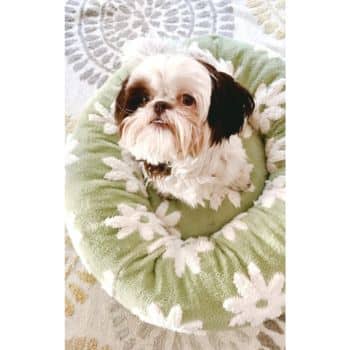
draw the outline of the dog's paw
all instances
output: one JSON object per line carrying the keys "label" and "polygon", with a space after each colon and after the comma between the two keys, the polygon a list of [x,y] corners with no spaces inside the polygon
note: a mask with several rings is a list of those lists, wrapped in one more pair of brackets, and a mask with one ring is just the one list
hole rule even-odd
{"label": "dog's paw", "polygon": [[238,192],[251,192],[251,188],[255,186],[249,181],[250,182],[245,183],[239,182],[241,183],[236,183],[230,186],[231,189]]}
{"label": "dog's paw", "polygon": [[249,176],[242,176],[236,180],[235,183],[230,186],[231,188],[232,189],[239,192],[253,192],[255,189],[255,187],[251,180]]}
{"label": "dog's paw", "polygon": [[233,189],[234,187],[237,191],[246,192],[252,192],[256,189],[255,188],[254,184],[252,183],[250,175],[253,167],[252,165],[247,163],[244,167],[242,167],[238,177],[236,179],[233,184]]}

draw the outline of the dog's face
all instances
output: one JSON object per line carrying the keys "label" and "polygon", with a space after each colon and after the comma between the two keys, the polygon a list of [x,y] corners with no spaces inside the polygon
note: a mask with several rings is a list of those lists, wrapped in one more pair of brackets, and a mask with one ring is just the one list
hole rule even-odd
{"label": "dog's face", "polygon": [[130,151],[136,159],[145,160],[152,164],[172,162],[190,156],[194,157],[212,145],[219,143],[224,139],[240,131],[245,119],[254,110],[254,102],[249,92],[233,80],[229,75],[217,71],[213,66],[184,55],[159,55],[148,57],[134,69],[128,79],[124,81],[116,102],[116,119],[120,132],[120,145]]}

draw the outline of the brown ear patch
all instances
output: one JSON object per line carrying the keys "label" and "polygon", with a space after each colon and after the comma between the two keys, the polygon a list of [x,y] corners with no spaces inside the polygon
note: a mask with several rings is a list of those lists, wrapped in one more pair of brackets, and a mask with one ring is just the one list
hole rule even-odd
{"label": "brown ear patch", "polygon": [[116,99],[116,105],[115,118],[118,124],[121,125],[123,120],[128,116],[134,112],[140,107],[144,106],[148,102],[150,98],[150,90],[147,83],[143,80],[133,82],[131,86],[127,86],[129,81],[127,78],[122,84],[121,89]]}
{"label": "brown ear patch", "polygon": [[209,126],[211,129],[211,140],[212,144],[217,144],[233,135],[239,132],[243,126],[245,118],[251,115],[254,109],[255,105],[253,98],[247,89],[234,80],[231,76],[223,72],[217,71],[215,67],[205,62],[198,60],[208,70],[212,83],[212,90],[211,101],[207,119]]}
{"label": "brown ear patch", "polygon": [[126,93],[126,87],[128,82],[128,78],[122,82],[121,88],[117,97],[116,100],[115,119],[117,123],[117,125],[120,125],[123,119],[127,116],[126,107],[126,98],[127,100]]}

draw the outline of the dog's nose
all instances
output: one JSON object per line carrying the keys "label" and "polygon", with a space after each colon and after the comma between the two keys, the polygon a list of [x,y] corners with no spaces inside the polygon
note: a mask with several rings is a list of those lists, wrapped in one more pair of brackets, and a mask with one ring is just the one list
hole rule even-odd
{"label": "dog's nose", "polygon": [[172,106],[168,103],[164,101],[157,101],[154,105],[154,109],[155,113],[159,116],[167,109],[170,109],[171,107]]}

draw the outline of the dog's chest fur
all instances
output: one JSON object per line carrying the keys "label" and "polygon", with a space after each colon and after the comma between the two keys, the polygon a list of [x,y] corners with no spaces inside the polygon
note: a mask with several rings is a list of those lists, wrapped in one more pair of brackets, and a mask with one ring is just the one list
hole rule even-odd
{"label": "dog's chest fur", "polygon": [[229,190],[239,191],[248,189],[250,185],[250,174],[252,169],[252,165],[248,163],[246,153],[243,147],[241,140],[236,134],[220,144],[210,147],[195,158],[187,157],[186,159],[177,161],[171,164],[171,168],[160,166],[153,166],[143,163],[142,168],[144,175],[149,182],[151,182],[158,192],[166,196],[170,195],[179,199],[191,206],[205,205],[205,200],[209,200],[214,194],[219,195],[224,195]]}

